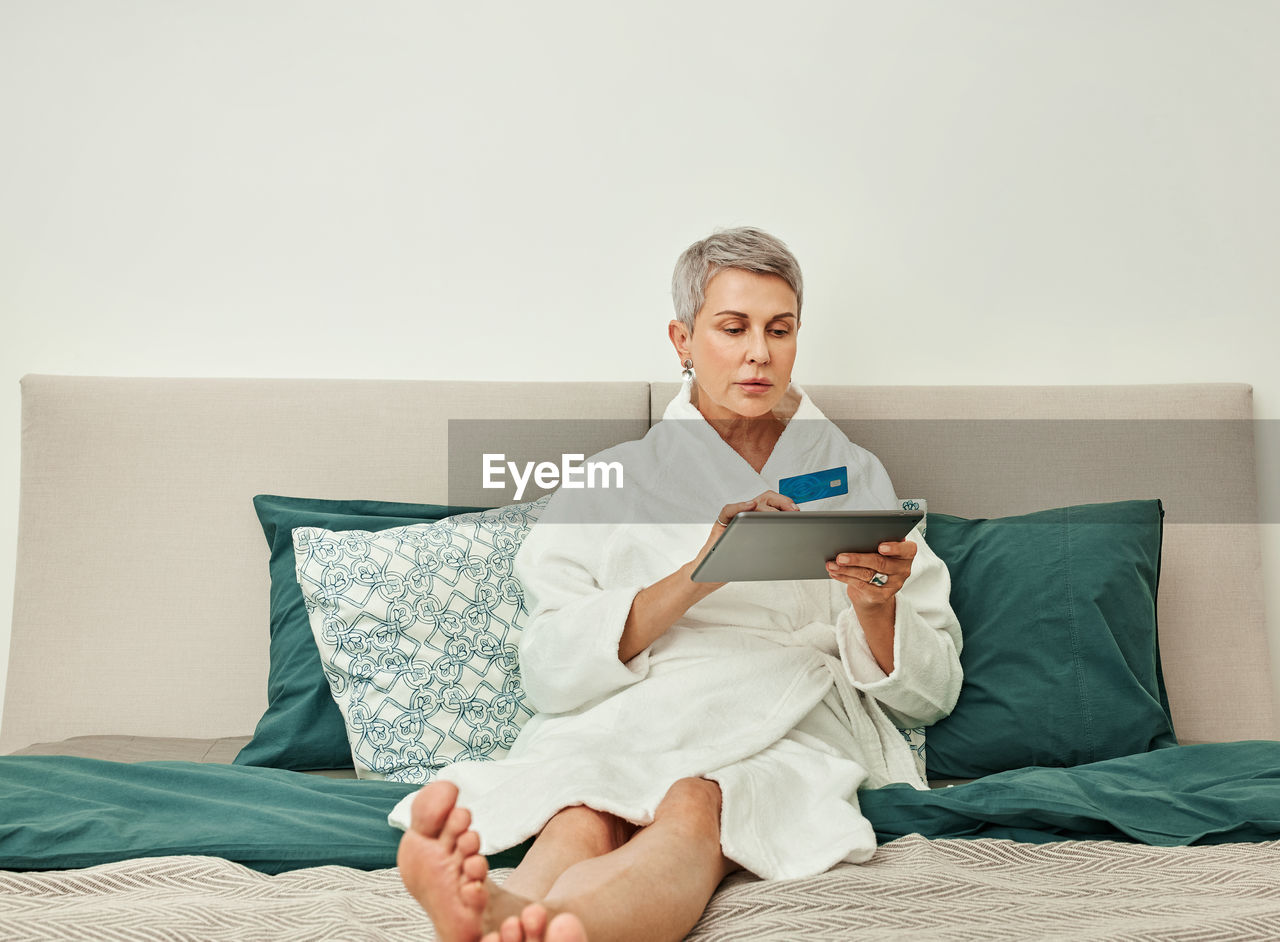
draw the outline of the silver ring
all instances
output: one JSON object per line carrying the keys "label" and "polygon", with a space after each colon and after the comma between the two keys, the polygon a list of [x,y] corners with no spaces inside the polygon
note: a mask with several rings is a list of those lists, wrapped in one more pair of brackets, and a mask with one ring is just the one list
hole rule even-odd
{"label": "silver ring", "polygon": [[869,581],[869,584],[879,587],[880,586],[884,586],[888,580],[884,574],[879,572],[875,572]]}
{"label": "silver ring", "polygon": [[717,523],[726,528],[729,524],[721,520],[720,516],[717,516]]}

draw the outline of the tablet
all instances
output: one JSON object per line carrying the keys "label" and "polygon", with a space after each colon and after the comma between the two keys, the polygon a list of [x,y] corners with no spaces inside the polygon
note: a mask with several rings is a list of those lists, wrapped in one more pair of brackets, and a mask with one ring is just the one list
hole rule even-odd
{"label": "tablet", "polygon": [[875,552],[881,542],[900,542],[925,515],[920,511],[873,510],[869,511],[748,511],[737,514],[691,575],[694,582],[717,582],[830,579],[826,564],[842,552]]}

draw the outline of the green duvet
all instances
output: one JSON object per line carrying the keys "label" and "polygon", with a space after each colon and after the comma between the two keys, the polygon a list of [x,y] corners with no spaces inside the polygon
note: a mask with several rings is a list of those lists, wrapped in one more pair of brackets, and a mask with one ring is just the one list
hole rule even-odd
{"label": "green duvet", "polygon": [[[136,857],[191,854],[223,857],[267,873],[331,864],[366,869],[393,868],[400,832],[386,823],[388,811],[416,786],[379,781],[340,780],[260,767],[174,762],[117,763],[70,757],[0,756],[0,869],[72,869]],[[1169,845],[1254,841],[1280,838],[1280,741],[1252,741],[1175,747],[1066,769],[1032,768],[995,774],[971,783],[924,792],[900,785],[859,793],[860,806],[884,842],[914,831],[929,837],[1001,837],[1034,843],[1070,839],[1107,839]],[[514,866],[524,847],[489,858],[494,866]]]}
{"label": "green duvet", "polygon": [[989,837],[1039,843],[1070,839],[1106,839],[1165,846],[1261,841],[1280,838],[1280,741],[1246,741],[1171,747],[1065,769],[1034,767],[1002,772],[966,784],[922,792],[900,784],[858,794],[863,814],[874,824],[880,844],[914,831],[930,837]]}

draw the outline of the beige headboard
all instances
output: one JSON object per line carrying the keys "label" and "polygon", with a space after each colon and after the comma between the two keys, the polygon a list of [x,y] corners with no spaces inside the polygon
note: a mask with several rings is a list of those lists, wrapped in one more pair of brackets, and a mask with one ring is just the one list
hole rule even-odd
{"label": "beige headboard", "polygon": [[[587,454],[644,432],[676,391],[675,384],[434,382],[327,380],[154,379],[30,376],[23,380],[22,481],[15,605],[0,754],[36,742],[94,733],[209,738],[249,734],[266,705],[268,554],[250,502],[254,493],[466,504],[448,489],[449,419],[574,420],[568,440]],[[1255,479],[1249,386],[1215,384],[1113,387],[805,387],[820,408],[885,462],[900,496],[926,496],[931,511],[994,516],[1092,500],[1160,496],[1168,510],[1159,604],[1164,671],[1179,736],[1191,741],[1278,737],[1264,625],[1257,527]],[[1201,578],[1205,547],[1227,534],[1243,557],[1209,581]],[[511,433],[538,448],[558,450],[557,422],[528,422]]]}

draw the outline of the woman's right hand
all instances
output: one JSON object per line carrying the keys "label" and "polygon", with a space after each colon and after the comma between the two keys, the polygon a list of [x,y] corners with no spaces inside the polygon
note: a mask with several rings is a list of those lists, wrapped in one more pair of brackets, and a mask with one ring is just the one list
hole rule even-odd
{"label": "woman's right hand", "polygon": [[692,573],[724,531],[734,514],[745,511],[795,511],[799,509],[794,501],[774,491],[765,491],[754,499],[725,505],[721,510],[704,545],[694,560],[637,593],[632,603],[619,644],[619,659],[625,664],[664,634],[693,605],[726,583],[694,583],[691,579]]}
{"label": "woman's right hand", "polygon": [[[726,504],[719,513],[703,546],[690,565],[690,572],[698,566],[723,533],[735,514],[746,511],[798,511],[799,507],[794,500],[775,491],[767,490],[754,499]],[[706,583],[707,588],[718,588],[727,583]]]}

